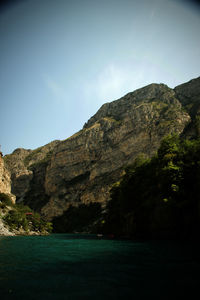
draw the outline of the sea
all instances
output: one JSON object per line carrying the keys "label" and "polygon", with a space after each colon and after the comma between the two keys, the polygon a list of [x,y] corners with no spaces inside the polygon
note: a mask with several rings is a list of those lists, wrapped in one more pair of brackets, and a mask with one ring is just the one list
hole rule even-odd
{"label": "sea", "polygon": [[121,240],[99,237],[95,235],[73,234],[54,234],[47,236],[28,236],[0,237],[0,300],[21,299],[38,299],[52,299],[67,300],[86,299],[90,300],[107,299],[147,299],[200,299],[200,247],[198,243],[192,242],[160,241],[141,241]]}

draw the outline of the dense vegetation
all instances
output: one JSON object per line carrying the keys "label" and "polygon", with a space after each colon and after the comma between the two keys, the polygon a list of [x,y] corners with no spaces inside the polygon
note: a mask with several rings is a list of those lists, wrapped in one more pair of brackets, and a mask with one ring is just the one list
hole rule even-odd
{"label": "dense vegetation", "polygon": [[62,232],[60,233],[69,232],[69,233],[76,232],[90,232],[95,230],[95,222],[101,215],[101,205],[98,203],[91,203],[87,205],[83,204],[79,205],[78,207],[70,206],[68,210],[66,210],[64,214],[53,219],[53,230],[56,232]]}
{"label": "dense vegetation", "polygon": [[23,232],[28,233],[32,231],[37,232],[42,234],[46,233],[51,232],[52,228],[52,224],[43,220],[41,216],[37,213],[30,209],[29,207],[22,204],[13,204],[10,198],[7,194],[1,193],[0,194],[0,207],[3,217],[2,217],[4,221],[12,232],[14,230]]}
{"label": "dense vegetation", "polygon": [[4,193],[0,193],[0,208],[3,209],[7,207],[5,206],[12,206],[14,205],[11,199],[8,195]]}
{"label": "dense vegetation", "polygon": [[106,213],[102,214],[100,204],[96,203],[88,205],[83,204],[77,207],[72,206],[61,216],[54,219],[53,223],[55,232],[67,232],[84,231],[108,234],[113,234],[117,236],[139,238],[194,238],[198,237],[200,225],[200,140],[186,140],[174,135],[165,138],[162,142],[157,154],[151,159],[141,155],[136,159],[134,165],[128,167],[121,181],[116,183],[111,190],[111,199],[108,203]]}
{"label": "dense vegetation", "polygon": [[104,224],[101,230],[105,233],[112,233],[121,236],[125,236],[139,238],[187,238],[199,236],[200,221],[200,140],[184,140],[176,136],[168,136],[162,142],[157,154],[151,159],[146,159],[142,156],[137,158],[133,166],[126,169],[126,173],[122,180],[114,185],[111,191],[111,199],[107,207],[107,211]]}

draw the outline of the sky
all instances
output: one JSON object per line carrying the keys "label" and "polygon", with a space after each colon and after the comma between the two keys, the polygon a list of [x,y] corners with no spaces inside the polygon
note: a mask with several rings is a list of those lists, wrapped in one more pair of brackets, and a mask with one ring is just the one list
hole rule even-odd
{"label": "sky", "polygon": [[0,5],[0,138],[1,150],[4,155],[10,153],[17,148],[35,149],[56,139],[63,140],[80,130],[90,117],[95,114],[102,104],[118,99],[128,93],[151,83],[164,83],[173,88],[178,85],[200,76],[200,6],[197,1],[174,0],[45,0],[9,0]]}

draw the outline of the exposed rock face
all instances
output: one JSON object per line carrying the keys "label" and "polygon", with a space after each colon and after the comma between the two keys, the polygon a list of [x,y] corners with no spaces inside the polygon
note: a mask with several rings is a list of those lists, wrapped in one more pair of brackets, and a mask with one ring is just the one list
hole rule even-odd
{"label": "exposed rock face", "polygon": [[10,231],[9,230],[5,225],[1,218],[0,219],[0,236],[14,236],[15,234]]}
{"label": "exposed rock face", "polygon": [[99,202],[104,206],[109,197],[109,191],[113,183],[119,180],[125,167],[133,163],[138,154],[143,153],[148,156],[152,156],[158,148],[163,137],[171,133],[182,134],[191,121],[192,114],[186,112],[188,108],[183,109],[189,102],[186,98],[191,96],[192,101],[198,102],[199,89],[195,95],[196,87],[200,87],[200,77],[192,82],[187,83],[178,87],[174,90],[163,84],[152,84],[128,94],[120,99],[103,105],[99,110],[85,125],[82,130],[64,141],[56,141],[33,151],[21,149],[15,150],[12,155],[7,156],[6,161],[12,173],[12,189],[16,196],[32,207],[39,210],[49,219],[62,214],[71,204],[76,206],[82,203]]}
{"label": "exposed rock face", "polygon": [[31,178],[32,174],[32,172],[28,171],[24,163],[24,160],[26,156],[30,153],[30,150],[20,149],[16,149],[11,156],[5,156],[5,163],[7,167],[11,170],[12,186],[12,193],[14,193],[18,198],[19,199],[20,194],[26,193],[29,187],[29,182]]}
{"label": "exposed rock face", "polygon": [[10,173],[6,168],[4,164],[4,160],[2,156],[0,154],[0,193],[4,193],[10,195],[12,201],[15,202],[15,197],[12,193],[11,195],[11,182]]}
{"label": "exposed rock face", "polygon": [[186,83],[180,85],[175,88],[175,93],[177,97],[184,107],[186,107],[187,110],[192,117],[193,117],[198,113],[199,115],[200,111],[200,77],[197,78],[192,80]]}
{"label": "exposed rock face", "polygon": [[96,114],[87,123],[82,130],[70,138],[58,144],[54,151],[51,161],[47,168],[45,183],[45,187],[46,191],[50,197],[50,201],[43,207],[42,212],[50,217],[61,214],[66,207],[70,204],[77,205],[80,203],[99,202],[104,203],[109,197],[109,192],[111,185],[119,179],[123,172],[124,167],[133,163],[138,154],[143,153],[150,156],[156,151],[159,146],[161,139],[166,135],[173,132],[180,134],[183,130],[186,124],[190,119],[189,115],[183,111],[180,103],[176,98],[173,90],[164,85],[152,84],[144,88],[129,94],[119,100],[110,103],[104,104]]}
{"label": "exposed rock face", "polygon": [[[16,195],[17,199],[17,202],[26,201],[26,195],[34,194],[36,203],[39,195],[39,198],[44,197],[43,181],[41,182],[40,176],[44,176],[37,170],[41,168],[41,164],[46,170],[46,166],[51,155],[52,150],[59,141],[54,141],[46,145],[35,150],[28,150],[21,148],[17,149],[10,155],[6,155],[4,158],[6,166],[11,172],[12,188],[12,193]],[[36,176],[38,184],[35,190],[33,190],[33,184],[35,180]],[[40,191],[42,188],[42,193],[40,196]],[[34,200],[32,205],[34,208]]]}
{"label": "exposed rock face", "polygon": [[191,121],[186,127],[183,133],[186,138],[189,138],[200,137],[200,77],[178,86],[174,89],[176,94],[176,96],[182,104],[184,108],[189,114],[191,117]]}

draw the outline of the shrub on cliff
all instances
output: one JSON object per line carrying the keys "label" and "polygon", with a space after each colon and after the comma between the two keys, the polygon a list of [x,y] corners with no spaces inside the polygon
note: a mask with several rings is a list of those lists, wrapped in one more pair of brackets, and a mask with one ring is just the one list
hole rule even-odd
{"label": "shrub on cliff", "polygon": [[18,229],[23,228],[26,232],[29,228],[29,226],[28,221],[25,214],[17,210],[13,209],[8,212],[4,218],[5,223],[9,226],[10,230],[20,230]]}
{"label": "shrub on cliff", "polygon": [[14,205],[10,197],[8,197],[10,196],[4,193],[0,193],[0,202],[4,204],[6,206],[13,206]]}
{"label": "shrub on cliff", "polygon": [[33,212],[29,207],[24,205],[20,203],[20,204],[13,205],[11,210],[7,211],[7,214],[3,217],[4,221],[9,227],[11,231],[14,230],[19,230],[21,229],[27,232],[31,231],[43,233],[49,232],[49,234],[52,230],[52,224],[43,220],[41,216],[37,213]]}

